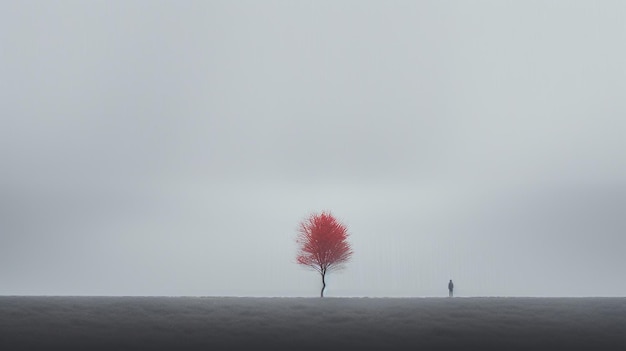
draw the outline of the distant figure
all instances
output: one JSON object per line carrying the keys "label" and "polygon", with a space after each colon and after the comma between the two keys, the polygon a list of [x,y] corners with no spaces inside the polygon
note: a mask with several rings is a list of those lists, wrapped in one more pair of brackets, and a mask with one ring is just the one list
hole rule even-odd
{"label": "distant figure", "polygon": [[454,284],[453,284],[452,280],[450,280],[448,286],[449,293],[449,297],[453,297]]}

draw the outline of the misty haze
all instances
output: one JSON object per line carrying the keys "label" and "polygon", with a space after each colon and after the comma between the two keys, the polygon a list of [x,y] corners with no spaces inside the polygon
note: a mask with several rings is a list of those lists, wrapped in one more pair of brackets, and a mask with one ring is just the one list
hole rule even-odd
{"label": "misty haze", "polygon": [[[482,1],[212,1],[0,1],[0,277],[0,308],[26,318],[12,321],[3,313],[0,340],[18,340],[2,330],[17,330],[33,321],[26,311],[46,309],[37,298],[50,297],[48,308],[58,313],[56,301],[81,305],[76,314],[89,313],[83,299],[124,297],[129,309],[149,297],[189,297],[183,305],[198,306],[214,297],[219,303],[253,304],[271,297],[271,309],[286,301],[316,311],[322,285],[321,277],[298,264],[298,225],[310,214],[329,210],[347,229],[351,255],[343,269],[324,277],[324,298],[338,304],[374,304],[389,321],[395,317],[385,306],[398,297],[409,306],[426,302],[445,315],[448,302],[468,311],[468,320],[480,321],[476,304],[512,299],[515,311],[542,307],[577,316],[575,304],[551,305],[555,301],[579,301],[593,313],[576,327],[550,324],[567,335],[604,320],[610,333],[624,322],[626,219],[626,69],[626,3],[612,0]],[[454,281],[454,297],[449,298],[448,281]],[[159,319],[158,308],[145,313]],[[422,317],[406,316],[409,324]]]}

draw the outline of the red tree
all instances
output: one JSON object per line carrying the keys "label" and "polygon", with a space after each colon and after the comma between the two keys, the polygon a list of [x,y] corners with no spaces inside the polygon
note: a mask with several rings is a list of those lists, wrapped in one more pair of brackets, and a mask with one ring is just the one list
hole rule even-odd
{"label": "red tree", "polygon": [[312,214],[300,223],[299,232],[296,242],[300,245],[297,260],[298,264],[310,267],[322,275],[322,284],[321,297],[324,297],[324,290],[326,286],[325,275],[331,271],[342,269],[353,253],[347,240],[348,235],[346,226],[336,220],[330,213],[324,212],[320,214]]}

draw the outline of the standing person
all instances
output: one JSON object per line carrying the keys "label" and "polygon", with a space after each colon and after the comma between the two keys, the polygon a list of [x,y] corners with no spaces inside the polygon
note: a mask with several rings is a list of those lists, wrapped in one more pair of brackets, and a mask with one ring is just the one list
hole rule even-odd
{"label": "standing person", "polygon": [[454,285],[452,281],[453,280],[450,280],[448,286],[449,293],[449,297],[453,297],[453,293]]}

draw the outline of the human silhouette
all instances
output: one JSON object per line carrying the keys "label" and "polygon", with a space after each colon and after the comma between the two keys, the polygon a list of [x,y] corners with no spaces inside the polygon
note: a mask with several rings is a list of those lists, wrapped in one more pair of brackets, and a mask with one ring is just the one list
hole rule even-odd
{"label": "human silhouette", "polygon": [[453,297],[453,293],[454,285],[451,279],[448,284],[449,296],[449,297]]}

